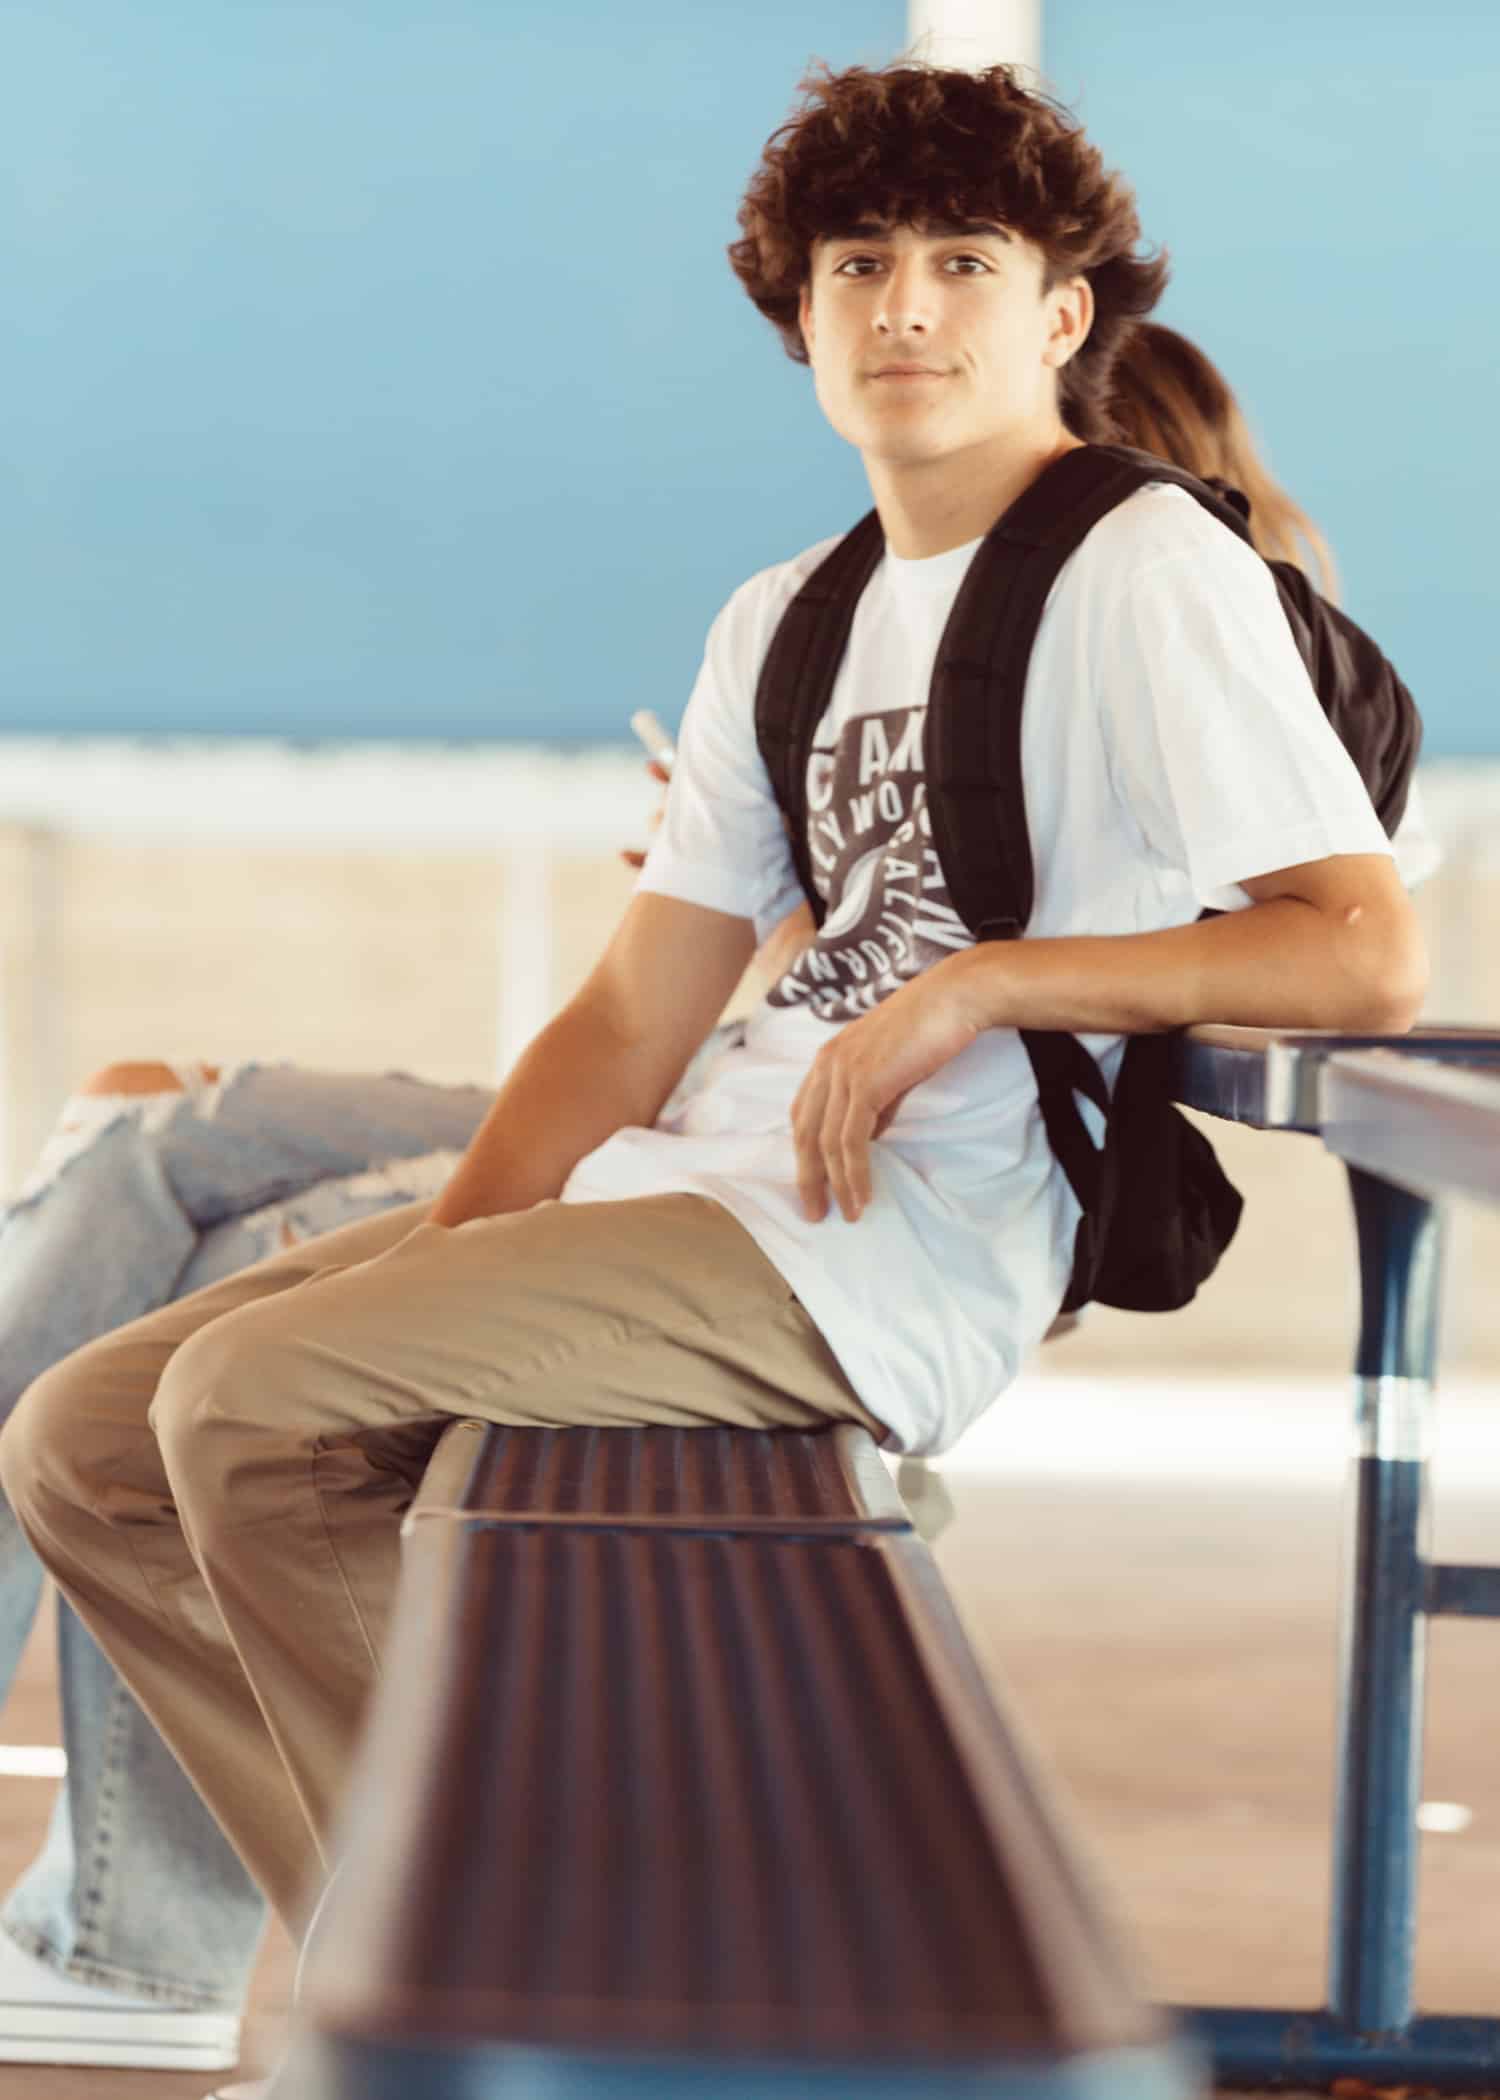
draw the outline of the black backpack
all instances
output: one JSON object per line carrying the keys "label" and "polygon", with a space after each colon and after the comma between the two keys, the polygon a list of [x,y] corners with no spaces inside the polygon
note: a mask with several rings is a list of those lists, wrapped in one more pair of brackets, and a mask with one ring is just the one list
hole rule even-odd
{"label": "black backpack", "polygon": [[[1092,445],[1070,450],[1044,470],[990,530],[965,575],[937,651],[924,728],[924,766],[933,841],[954,908],[977,940],[1020,938],[1032,914],[1034,876],[1021,779],[1021,716],[1027,665],[1049,590],[1062,565],[1095,523],[1137,489],[1160,481],[1184,488],[1239,538],[1249,541],[1248,505],[1238,491],[1207,483],[1131,447]],[[1093,1299],[1130,1310],[1169,1310],[1189,1302],[1233,1236],[1243,1206],[1208,1143],[1169,1100],[1171,1035],[1128,1037],[1112,1097],[1097,1063],[1071,1033],[1022,1030],[1049,1142],[1082,1208],[1065,1310]],[[787,608],[762,664],[756,698],[756,737],[788,829],[797,874],[819,925],[824,915],[807,844],[806,776],[813,737],[830,701],[857,605],[885,550],[878,515],[872,510],[827,556]],[[1388,836],[1399,824],[1419,746],[1420,722],[1411,695],[1371,639],[1319,595],[1297,567],[1274,561],[1268,565],[1320,702],[1361,775]],[[1094,1103],[1106,1120],[1103,1143],[1096,1146],[1078,1109],[1078,1095]]]}

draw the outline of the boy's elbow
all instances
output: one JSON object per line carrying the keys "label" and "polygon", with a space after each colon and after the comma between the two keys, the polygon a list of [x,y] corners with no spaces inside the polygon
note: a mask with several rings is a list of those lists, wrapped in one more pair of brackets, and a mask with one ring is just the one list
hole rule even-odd
{"label": "boy's elbow", "polygon": [[1422,1012],[1423,996],[1385,991],[1376,992],[1344,1022],[1343,1027],[1350,1033],[1404,1035],[1413,1028]]}
{"label": "boy's elbow", "polygon": [[1381,952],[1362,975],[1362,981],[1352,1001],[1353,1013],[1338,1024],[1354,1033],[1405,1034],[1417,1023],[1428,995],[1430,974],[1425,944],[1413,915],[1408,914],[1404,924],[1391,929],[1392,939],[1381,944]]}

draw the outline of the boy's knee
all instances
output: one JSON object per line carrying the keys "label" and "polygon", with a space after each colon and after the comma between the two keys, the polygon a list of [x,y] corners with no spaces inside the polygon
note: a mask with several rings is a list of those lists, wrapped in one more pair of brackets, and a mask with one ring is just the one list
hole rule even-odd
{"label": "boy's knee", "polygon": [[307,1372],[307,1352],[297,1340],[270,1327],[255,1305],[217,1319],[177,1348],[156,1388],[147,1417],[175,1492],[210,1489],[215,1480],[228,1480],[247,1444],[262,1445],[266,1435],[287,1436],[296,1417],[295,1396]]}
{"label": "boy's knee", "polygon": [[23,1525],[28,1510],[44,1499],[76,1500],[85,1495],[90,1466],[99,1457],[99,1441],[82,1431],[80,1414],[81,1384],[68,1359],[48,1369],[25,1390],[0,1430],[0,1490]]}

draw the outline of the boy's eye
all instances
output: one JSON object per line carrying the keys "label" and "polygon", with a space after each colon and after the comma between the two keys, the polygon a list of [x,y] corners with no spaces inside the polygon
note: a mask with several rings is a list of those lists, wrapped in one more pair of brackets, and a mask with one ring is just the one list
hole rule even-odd
{"label": "boy's eye", "polygon": [[[844,258],[835,267],[834,273],[862,277],[879,267],[880,258],[868,255],[856,255]],[[987,259],[978,255],[965,253],[946,258],[943,267],[947,269],[954,264],[971,265],[973,269],[965,268],[960,274],[971,275],[977,272],[989,273],[991,266]]]}

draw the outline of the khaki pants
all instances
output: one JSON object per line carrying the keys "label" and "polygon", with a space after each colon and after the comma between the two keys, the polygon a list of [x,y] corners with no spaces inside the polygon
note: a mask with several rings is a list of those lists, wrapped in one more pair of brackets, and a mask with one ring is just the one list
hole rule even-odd
{"label": "khaki pants", "polygon": [[396,1210],[301,1245],[120,1329],[69,1356],[29,1388],[0,1437],[0,1480],[28,1537],[172,1749],[250,1871],[295,1934],[316,1897],[367,1699],[376,1680],[398,1573],[400,1523],[439,1436],[455,1416],[522,1425],[721,1424],[795,1431],[853,1419],[882,1437],[794,1294],[739,1224],[709,1198],[672,1195],[610,1204],[554,1204],[449,1230],[424,1224],[425,1205]]}

